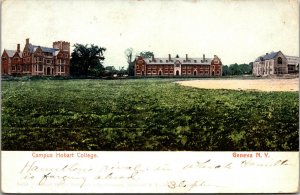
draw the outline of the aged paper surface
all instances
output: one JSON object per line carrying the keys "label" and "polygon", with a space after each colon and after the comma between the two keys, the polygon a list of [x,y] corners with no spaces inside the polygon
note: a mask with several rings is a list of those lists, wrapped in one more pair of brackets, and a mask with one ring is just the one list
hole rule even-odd
{"label": "aged paper surface", "polygon": [[90,193],[94,192],[103,193],[113,192],[118,193],[148,193],[152,192],[163,193],[216,193],[220,192],[225,193],[235,192],[262,193],[290,193],[298,191],[299,175],[299,152],[89,152],[12,152],[2,151],[2,188],[3,192],[17,193],[17,192],[28,193],[40,193],[44,192],[53,193]]}
{"label": "aged paper surface", "polygon": [[[188,1],[183,12],[178,11],[177,6],[178,1],[174,3],[165,1],[161,6],[157,0],[154,4],[147,1],[145,6],[138,5],[129,15],[126,9],[132,8],[136,1],[116,2],[122,6],[115,6],[105,0],[106,6],[99,5],[97,1],[89,1],[88,4],[65,1],[58,5],[58,1],[28,1],[24,3],[9,0],[2,2],[1,47],[14,47],[16,43],[29,37],[38,43],[46,45],[50,42],[57,39],[66,38],[73,44],[77,42],[103,44],[109,48],[107,56],[107,60],[114,65],[122,64],[124,59],[124,49],[135,46],[139,50],[152,50],[164,56],[169,52],[189,52],[196,56],[200,52],[219,53],[225,62],[233,63],[232,59],[250,61],[259,54],[272,50],[286,49],[290,55],[299,55],[298,37],[299,31],[298,20],[293,19],[298,15],[297,1],[263,1],[259,10],[249,1],[245,2],[245,6],[241,6],[239,1],[222,1],[214,7],[210,5],[209,1]],[[1,151],[1,192],[12,193],[105,193],[109,192],[130,193],[219,193],[241,192],[254,193],[291,193],[299,191],[299,152],[196,152],[132,152],[52,151],[48,152],[38,151]],[[277,7],[283,6],[285,11],[273,20],[283,23],[289,22],[294,23],[292,30],[273,28],[267,24],[256,26],[252,24],[251,30],[245,28],[252,21],[244,21],[245,13],[252,14],[254,18],[264,14],[264,9],[272,7],[274,3]],[[197,9],[189,9],[200,3],[210,8],[203,11],[203,18],[192,20],[183,20],[184,16],[191,14],[195,16],[199,13]],[[237,4],[230,7],[231,11],[238,12],[238,15],[219,15],[219,10],[225,9],[222,4],[233,2]],[[143,6],[152,11],[145,14],[154,20],[143,20],[132,14],[144,15]],[[279,30],[287,39],[278,41],[274,38]],[[247,56],[237,52],[251,48],[257,48],[250,51],[251,55]],[[215,27],[214,23],[224,18],[223,25]],[[107,13],[109,17],[97,16],[96,12]],[[172,23],[172,31],[164,27],[166,23]],[[207,32],[200,40],[198,30]],[[212,21],[205,21],[208,15],[214,16]],[[160,27],[144,30],[158,23]],[[239,23],[233,23],[233,18],[238,18]],[[264,32],[261,37],[255,36],[260,32]],[[136,28],[136,24],[142,24],[142,28]],[[235,32],[240,32],[238,36],[231,36]],[[202,46],[203,51],[199,51],[198,45]],[[271,21],[273,17],[263,16]],[[269,48],[265,43],[272,43]],[[293,5],[294,9],[290,9],[289,5]],[[85,10],[78,9],[85,6]],[[213,34],[213,38],[206,35]],[[292,40],[295,44],[288,44]],[[15,20],[17,12],[19,16]],[[190,32],[192,36],[186,35]]]}

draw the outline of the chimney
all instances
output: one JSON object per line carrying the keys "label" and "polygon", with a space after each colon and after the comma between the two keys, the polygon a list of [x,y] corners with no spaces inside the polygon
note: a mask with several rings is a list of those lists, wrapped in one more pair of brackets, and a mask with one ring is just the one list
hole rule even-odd
{"label": "chimney", "polygon": [[188,54],[186,54],[186,61],[188,61]]}
{"label": "chimney", "polygon": [[29,44],[29,38],[26,39],[26,44]]}
{"label": "chimney", "polygon": [[17,52],[20,53],[20,44],[17,44]]}
{"label": "chimney", "polygon": [[171,54],[169,54],[169,61],[171,61]]}
{"label": "chimney", "polygon": [[203,60],[205,60],[205,54],[203,54]]}

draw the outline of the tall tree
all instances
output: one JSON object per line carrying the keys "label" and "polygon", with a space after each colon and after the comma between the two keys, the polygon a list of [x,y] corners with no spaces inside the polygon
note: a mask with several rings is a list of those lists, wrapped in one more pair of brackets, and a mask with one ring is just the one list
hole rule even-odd
{"label": "tall tree", "polygon": [[107,48],[97,46],[93,44],[89,45],[91,46],[76,43],[74,46],[75,47],[71,55],[72,57],[70,63],[70,71],[71,75],[73,75],[77,76],[82,75],[86,76],[88,75],[99,76],[103,74],[104,72],[103,61],[105,58],[103,54],[106,49]]}
{"label": "tall tree", "polygon": [[129,76],[134,76],[134,70],[135,58],[133,61],[133,48],[127,48],[125,51],[125,55],[128,65],[127,71]]}
{"label": "tall tree", "polygon": [[128,66],[127,71],[129,76],[134,76],[135,57],[138,56],[140,56],[144,58],[149,58],[153,56],[154,56],[153,52],[149,51],[145,51],[139,52],[134,56],[133,55],[133,49],[131,48],[129,48],[125,50],[125,56],[127,60]]}

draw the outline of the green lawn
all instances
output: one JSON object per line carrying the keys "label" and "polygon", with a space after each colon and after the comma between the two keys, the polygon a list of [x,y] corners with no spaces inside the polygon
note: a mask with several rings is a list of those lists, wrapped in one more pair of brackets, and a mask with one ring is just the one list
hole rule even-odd
{"label": "green lawn", "polygon": [[174,83],[175,79],[134,79],[130,80],[46,80],[2,81],[2,150],[9,150],[143,150],[180,150],[213,151],[243,150],[294,151],[298,150],[299,98],[298,92],[265,92],[199,89],[181,86]]}

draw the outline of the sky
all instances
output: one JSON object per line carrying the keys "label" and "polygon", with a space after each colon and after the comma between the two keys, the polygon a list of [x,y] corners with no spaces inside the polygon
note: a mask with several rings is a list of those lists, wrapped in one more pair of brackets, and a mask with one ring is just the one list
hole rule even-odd
{"label": "sky", "polygon": [[127,67],[127,63],[124,51],[128,48],[133,48],[134,54],[143,51],[152,51],[156,57],[169,57],[167,55],[183,57],[187,54],[191,57],[200,57],[204,54],[209,58],[215,55],[221,58],[222,64],[245,63],[252,62],[259,56],[272,51],[281,51],[286,55],[299,56],[299,6],[297,0],[121,0],[22,0],[3,0],[1,7],[1,49],[16,49],[18,43],[24,48],[26,38],[29,38],[32,44],[51,47],[54,41],[62,40],[70,42],[72,47],[75,43],[86,44],[94,44],[106,48],[104,66]]}

